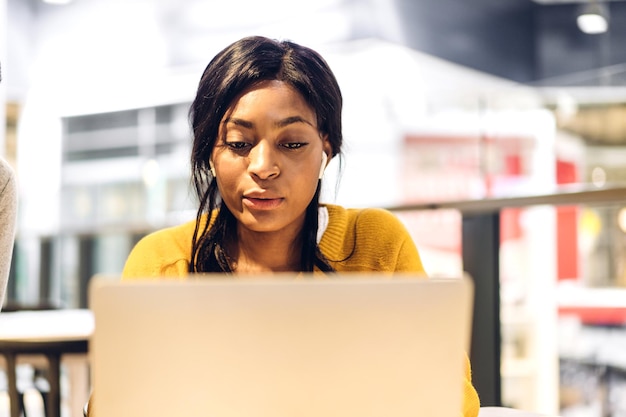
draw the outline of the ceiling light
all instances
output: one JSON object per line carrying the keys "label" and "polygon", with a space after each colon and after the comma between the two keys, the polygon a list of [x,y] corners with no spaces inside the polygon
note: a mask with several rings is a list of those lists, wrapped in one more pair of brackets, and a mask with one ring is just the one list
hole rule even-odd
{"label": "ceiling light", "polygon": [[605,33],[608,29],[608,10],[600,4],[595,2],[592,2],[584,7],[577,18],[577,23],[580,30],[585,33],[590,34],[598,34]]}
{"label": "ceiling light", "polygon": [[66,5],[72,2],[74,0],[42,0],[44,3],[54,5]]}
{"label": "ceiling light", "polygon": [[603,16],[596,14],[588,13],[590,14],[583,14],[578,16],[577,21],[578,26],[581,31],[588,34],[598,34],[606,32],[608,28],[608,22]]}

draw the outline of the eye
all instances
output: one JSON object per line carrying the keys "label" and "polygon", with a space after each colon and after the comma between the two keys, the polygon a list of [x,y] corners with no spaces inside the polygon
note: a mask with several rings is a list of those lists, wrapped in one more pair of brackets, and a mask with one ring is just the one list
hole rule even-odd
{"label": "eye", "polygon": [[227,141],[226,144],[231,150],[238,151],[243,151],[247,149],[251,146],[249,143],[242,141]]}
{"label": "eye", "polygon": [[307,145],[307,143],[303,142],[286,142],[288,143],[284,143],[280,146],[283,146],[284,148],[292,150],[299,149]]}

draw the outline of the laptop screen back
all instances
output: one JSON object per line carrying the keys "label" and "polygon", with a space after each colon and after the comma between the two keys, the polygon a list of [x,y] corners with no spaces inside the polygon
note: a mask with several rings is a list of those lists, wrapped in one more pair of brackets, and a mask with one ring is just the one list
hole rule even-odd
{"label": "laptop screen back", "polygon": [[466,278],[435,280],[409,278],[395,279],[369,274],[324,279],[261,277],[253,279],[225,279],[223,275],[183,281],[159,280],[136,282],[96,279],[91,287],[90,300],[95,317],[95,332],[91,345],[94,399],[92,413],[97,417],[148,416],[152,417],[191,416],[233,417],[427,416],[456,417],[461,411],[464,356],[469,346],[472,293],[471,281]]}

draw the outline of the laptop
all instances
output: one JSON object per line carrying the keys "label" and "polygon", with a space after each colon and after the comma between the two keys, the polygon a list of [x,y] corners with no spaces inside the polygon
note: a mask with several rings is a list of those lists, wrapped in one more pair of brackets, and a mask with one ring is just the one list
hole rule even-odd
{"label": "laptop", "polygon": [[93,398],[91,413],[97,417],[170,417],[175,416],[248,417],[376,417],[401,416],[458,417],[462,408],[462,388],[465,354],[469,349],[473,288],[470,278],[424,279],[417,276],[391,277],[377,273],[339,274],[333,278],[313,279],[301,274],[229,279],[221,275],[208,275],[183,281],[170,279],[122,282],[117,279],[95,278],[90,287],[90,306],[95,316],[95,331],[90,344]]}

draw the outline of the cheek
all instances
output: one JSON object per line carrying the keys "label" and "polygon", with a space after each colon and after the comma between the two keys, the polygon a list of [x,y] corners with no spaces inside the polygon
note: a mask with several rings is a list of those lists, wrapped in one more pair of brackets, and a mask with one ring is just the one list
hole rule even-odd
{"label": "cheek", "polygon": [[297,179],[293,185],[294,190],[298,190],[303,199],[307,199],[307,205],[313,197],[317,188],[319,181],[318,176],[320,171],[315,167],[311,167],[313,168],[308,169],[306,175],[300,175]]}
{"label": "cheek", "polygon": [[217,182],[220,193],[222,197],[226,197],[230,194],[234,194],[238,189],[238,181],[240,172],[232,168],[234,167],[230,164],[226,165],[222,165],[218,171]]}

